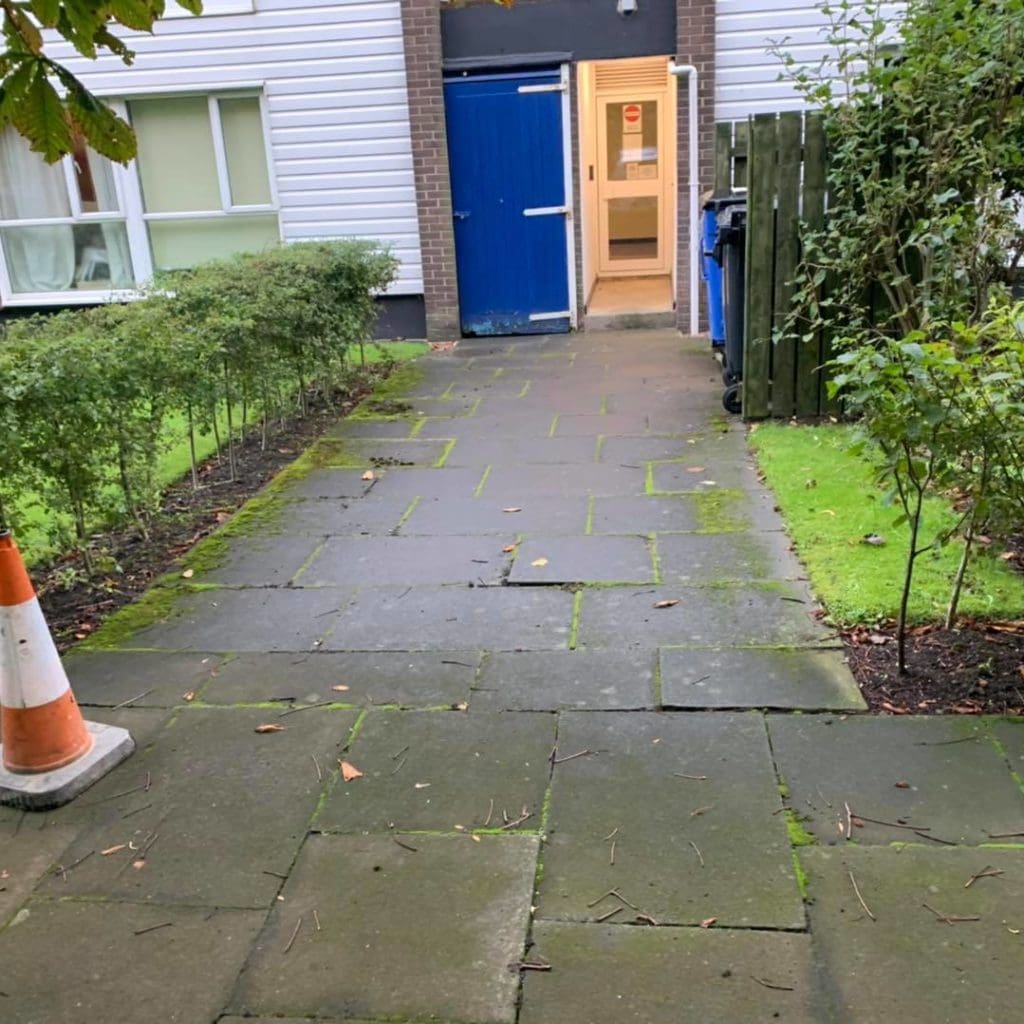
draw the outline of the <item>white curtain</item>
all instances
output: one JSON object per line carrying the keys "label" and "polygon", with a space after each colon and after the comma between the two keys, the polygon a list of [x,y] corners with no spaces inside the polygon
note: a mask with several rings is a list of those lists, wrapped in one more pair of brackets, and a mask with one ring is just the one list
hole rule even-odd
{"label": "white curtain", "polygon": [[[123,223],[104,223],[102,229],[112,288],[131,288],[135,284],[126,230]],[[89,150],[89,160],[99,211],[115,211],[119,209],[114,180],[114,169],[108,160]]]}
{"label": "white curtain", "polygon": [[[0,133],[0,215],[7,220],[71,216],[63,172],[60,164],[47,165],[38,154],[31,152],[27,142],[12,129]],[[42,292],[68,290],[73,283],[75,271],[75,250],[73,230],[70,225],[3,228],[4,249],[13,292]]]}

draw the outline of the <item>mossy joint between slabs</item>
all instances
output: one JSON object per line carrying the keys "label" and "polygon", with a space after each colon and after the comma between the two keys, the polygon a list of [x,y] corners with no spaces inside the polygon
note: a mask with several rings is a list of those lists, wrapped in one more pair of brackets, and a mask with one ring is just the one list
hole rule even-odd
{"label": "mossy joint between slabs", "polygon": [[99,629],[79,645],[80,650],[112,650],[120,647],[133,636],[146,628],[167,620],[175,613],[178,600],[185,592],[181,588],[165,586],[153,586],[134,602],[120,609],[108,618]]}
{"label": "mossy joint between slabs", "polygon": [[474,490],[474,498],[480,498],[480,497],[492,471],[492,465],[488,464],[484,469],[480,479]]}
{"label": "mossy joint between slabs", "polygon": [[560,418],[560,414],[556,414],[553,416],[547,436],[552,439],[555,435]]}
{"label": "mossy joint between slabs", "polygon": [[645,540],[651,562],[654,582],[657,586],[663,583],[662,568],[656,533],[652,533],[645,536]]}
{"label": "mossy joint between slabs", "polygon": [[[315,825],[336,785],[341,777],[340,758],[336,767],[328,769],[325,782],[322,788],[316,805],[307,824],[307,831],[315,831]],[[369,713],[368,709],[364,708],[360,711],[345,740],[340,746],[339,753],[343,755],[348,753],[358,736]]]}
{"label": "mossy joint between slabs", "polygon": [[574,595],[569,637],[567,646],[569,650],[577,650],[583,594],[582,588],[575,591]]}
{"label": "mossy joint between slabs", "polygon": [[992,733],[990,725],[986,722],[986,728],[987,736],[997,752],[1002,757],[1015,784],[1022,794],[1024,794],[1024,779],[1021,775],[1013,766],[1010,758],[1005,748],[999,738]]}
{"label": "mossy joint between slabs", "polygon": [[589,495],[587,501],[587,508],[584,535],[593,535],[593,529],[594,513],[596,498],[594,495]]}
{"label": "mossy joint between slabs", "polygon": [[441,455],[432,463],[432,468],[443,468],[456,445],[457,439],[453,438],[443,439],[446,443]]}
{"label": "mossy joint between slabs", "polygon": [[606,438],[604,434],[598,434],[595,439],[595,447],[593,459],[594,462],[600,462],[603,449]]}
{"label": "mossy joint between slabs", "polygon": [[288,582],[288,586],[295,586],[303,575],[308,571],[311,566],[324,549],[327,542],[326,538],[317,544],[313,551],[307,557],[293,575]]}
{"label": "mossy joint between slabs", "polygon": [[396,535],[405,524],[418,506],[422,500],[421,496],[417,495],[412,498],[400,517],[396,525],[390,532],[392,536]]}

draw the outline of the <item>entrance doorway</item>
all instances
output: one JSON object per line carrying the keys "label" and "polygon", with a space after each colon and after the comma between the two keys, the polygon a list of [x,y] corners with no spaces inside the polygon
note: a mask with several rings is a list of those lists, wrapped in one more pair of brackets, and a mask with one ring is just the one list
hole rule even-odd
{"label": "entrance doorway", "polygon": [[676,93],[666,57],[580,63],[578,70],[584,252],[583,265],[587,312],[590,317],[640,313],[665,313],[673,310],[675,247],[676,175]]}

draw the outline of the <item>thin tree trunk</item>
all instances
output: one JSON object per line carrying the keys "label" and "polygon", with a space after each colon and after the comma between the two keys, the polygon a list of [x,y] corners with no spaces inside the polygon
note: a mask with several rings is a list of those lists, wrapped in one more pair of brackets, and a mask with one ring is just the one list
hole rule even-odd
{"label": "thin tree trunk", "polygon": [[195,434],[192,404],[190,400],[186,403],[188,426],[188,432],[190,455],[190,462],[192,485],[194,490],[198,490],[199,486],[195,440]]}
{"label": "thin tree trunk", "polygon": [[959,602],[967,567],[969,562],[974,536],[976,511],[971,516],[964,540],[964,548],[955,578],[944,624],[946,630],[951,630],[956,622]]}
{"label": "thin tree trunk", "polygon": [[218,417],[219,411],[217,402],[215,401],[213,407],[212,419],[213,423],[213,429],[215,440],[216,456],[218,465],[222,465],[222,456],[221,451],[222,447],[222,443],[219,430]]}
{"label": "thin tree trunk", "polygon": [[234,448],[234,442],[229,368],[226,360],[224,366],[224,375],[226,403],[228,460],[230,480],[234,481],[236,477],[236,466]]}
{"label": "thin tree trunk", "polygon": [[118,465],[121,488],[125,499],[127,508],[129,513],[136,523],[144,539],[149,540],[149,532],[137,504],[129,478],[127,463],[123,447],[119,443],[118,450]]}

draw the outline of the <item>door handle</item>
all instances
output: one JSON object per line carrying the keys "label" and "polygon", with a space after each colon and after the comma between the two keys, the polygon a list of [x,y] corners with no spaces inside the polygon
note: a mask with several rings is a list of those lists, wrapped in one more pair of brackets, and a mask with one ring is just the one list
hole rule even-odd
{"label": "door handle", "polygon": [[470,215],[470,211],[453,211],[453,218],[459,220],[463,220],[467,219]]}

